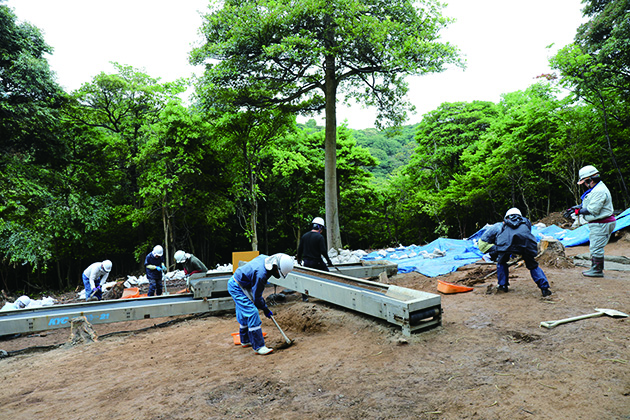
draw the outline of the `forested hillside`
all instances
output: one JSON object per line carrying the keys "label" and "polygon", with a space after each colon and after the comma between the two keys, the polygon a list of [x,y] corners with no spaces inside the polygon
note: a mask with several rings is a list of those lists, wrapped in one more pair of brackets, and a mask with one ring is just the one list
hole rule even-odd
{"label": "forested hillside", "polygon": [[[144,256],[157,244],[163,244],[170,267],[174,267],[172,255],[178,248],[194,254],[210,267],[231,261],[231,252],[256,249],[264,253],[296,252],[298,240],[315,216],[324,217],[330,127],[318,127],[313,120],[297,125],[296,117],[307,112],[292,102],[268,106],[274,97],[266,85],[248,84],[249,93],[259,95],[257,103],[245,102],[235,91],[216,84],[212,77],[164,82],[127,65],[117,63],[113,74],[101,73],[75,91],[65,93],[50,70],[45,56],[52,50],[37,27],[21,22],[11,9],[0,2],[0,288],[37,294],[53,289],[73,289],[80,284],[80,273],[91,263],[109,258],[113,263],[113,277],[142,272]],[[487,223],[499,221],[508,208],[516,206],[533,221],[576,204],[583,192],[577,184],[578,168],[595,164],[611,191],[616,210],[630,206],[627,182],[630,175],[630,105],[628,93],[630,89],[630,12],[624,1],[584,2],[587,22],[577,31],[575,41],[550,59],[555,73],[542,75],[524,91],[506,92],[498,103],[478,101],[446,103],[411,122],[395,121],[399,91],[390,92],[391,116],[397,130],[354,130],[341,126],[335,128],[335,189],[342,246],[354,249],[427,243],[440,236],[460,238],[469,236]],[[316,96],[299,104],[313,112],[324,110],[321,96]],[[182,93],[190,85],[196,90],[190,103],[182,101]]]}

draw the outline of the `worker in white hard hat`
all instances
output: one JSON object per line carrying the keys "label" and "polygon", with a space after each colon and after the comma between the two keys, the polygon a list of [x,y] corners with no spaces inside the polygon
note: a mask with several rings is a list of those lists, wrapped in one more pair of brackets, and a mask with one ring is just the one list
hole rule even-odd
{"label": "worker in white hard hat", "polygon": [[[324,271],[330,271],[322,258],[322,255],[326,260],[328,266],[333,266],[332,262],[329,257],[327,251],[323,233],[325,228],[324,220],[320,217],[315,217],[312,221],[311,226],[311,230],[302,236],[298,246],[297,255],[297,260],[302,266],[316,269]],[[302,301],[308,301],[307,295],[302,294]]]}
{"label": "worker in white hard hat", "polygon": [[273,314],[266,304],[265,300],[262,295],[269,278],[273,276],[277,278],[285,278],[294,267],[293,258],[288,255],[280,253],[269,256],[261,254],[246,264],[238,268],[228,282],[228,291],[235,303],[236,316],[240,326],[239,332],[242,347],[252,347],[257,354],[264,355],[271,353],[273,349],[266,347],[261,327],[262,323],[258,311],[262,310],[266,317],[271,318]]}
{"label": "worker in white hard hat", "polygon": [[549,290],[550,286],[547,277],[535,259],[537,252],[537,240],[531,232],[531,222],[523,216],[518,208],[511,208],[506,213],[500,229],[494,228],[491,234],[485,237],[487,242],[494,244],[494,251],[491,255],[497,264],[497,271],[498,285],[497,289],[501,292],[508,292],[509,280],[509,267],[507,264],[512,255],[520,255],[525,262],[526,267],[530,270],[530,275],[541,291],[543,297],[549,296],[553,293]]}
{"label": "worker in white hard hat", "polygon": [[22,295],[15,301],[15,305],[17,309],[23,309],[27,307],[31,303],[31,299],[27,296],[26,295]]}
{"label": "worker in white hard hat", "polygon": [[591,268],[581,273],[585,276],[590,277],[603,277],[604,263],[604,249],[608,242],[616,226],[616,220],[613,207],[611,193],[600,177],[599,171],[593,165],[587,165],[579,170],[579,178],[578,185],[582,185],[587,189],[581,197],[582,204],[574,208],[576,215],[583,215],[584,219],[589,223],[589,248],[591,260]]}
{"label": "worker in white hard hat", "polygon": [[105,260],[101,262],[95,262],[85,269],[82,275],[82,278],[85,290],[85,297],[86,301],[93,299],[102,300],[102,288],[106,281],[112,268],[112,262],[109,260]]}
{"label": "worker in white hard hat", "polygon": [[159,296],[162,294],[163,286],[163,276],[166,272],[166,267],[164,263],[163,249],[161,245],[156,245],[150,253],[145,258],[144,265],[147,278],[149,282],[149,289],[147,295],[152,296],[156,295]]}
{"label": "worker in white hard hat", "polygon": [[9,311],[23,309],[27,308],[30,303],[31,303],[31,299],[28,296],[25,295],[21,296],[13,302],[6,302],[4,306],[0,309],[0,311]]}
{"label": "worker in white hard hat", "polygon": [[183,264],[184,272],[187,276],[198,273],[207,273],[208,269],[204,263],[198,258],[192,254],[184,252],[183,250],[178,250],[174,255],[176,263]]}

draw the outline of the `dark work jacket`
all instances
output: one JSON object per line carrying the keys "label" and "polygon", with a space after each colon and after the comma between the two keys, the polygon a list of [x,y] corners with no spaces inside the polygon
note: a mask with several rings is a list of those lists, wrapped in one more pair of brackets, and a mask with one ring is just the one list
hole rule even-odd
{"label": "dark work jacket", "polygon": [[184,261],[183,265],[185,274],[204,273],[208,271],[207,267],[198,258],[191,254],[189,258]]}
{"label": "dark work jacket", "polygon": [[534,236],[531,232],[531,222],[526,218],[517,214],[512,214],[505,218],[501,230],[496,237],[496,246],[498,254],[518,254],[527,257],[533,257],[537,255],[537,242]]}
{"label": "dark work jacket", "polygon": [[316,231],[309,231],[302,236],[298,246],[297,259],[299,261],[305,260],[318,261],[322,261],[322,256],[325,258],[329,265],[333,265],[327,253],[324,236]]}
{"label": "dark work jacket", "polygon": [[144,264],[147,278],[147,279],[152,280],[162,280],[162,272],[155,269],[151,270],[145,266],[149,265],[154,265],[159,268],[164,262],[163,256],[154,256],[152,251],[146,256]]}

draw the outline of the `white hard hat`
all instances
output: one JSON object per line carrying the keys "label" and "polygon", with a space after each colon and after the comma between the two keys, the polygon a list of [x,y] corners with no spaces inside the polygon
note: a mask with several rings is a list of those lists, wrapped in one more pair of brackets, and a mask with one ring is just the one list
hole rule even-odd
{"label": "white hard hat", "polygon": [[595,167],[591,165],[586,165],[588,166],[585,166],[579,170],[579,178],[578,185],[583,184],[586,179],[586,178],[590,177],[599,173],[599,172]]}
{"label": "white hard hat", "polygon": [[110,260],[106,260],[102,262],[102,266],[103,268],[106,272],[110,272],[112,268],[112,263]]}
{"label": "white hard hat", "polygon": [[15,302],[18,308],[24,308],[30,304],[31,300],[28,296],[24,295],[22,296],[20,296]]}
{"label": "white hard hat", "polygon": [[152,253],[156,256],[162,256],[163,254],[163,249],[161,245],[156,245],[153,250]]}
{"label": "white hard hat", "polygon": [[284,278],[291,272],[294,266],[293,258],[286,254],[278,253],[266,258],[265,261],[265,268],[268,270],[272,270],[274,265],[278,267],[279,274]]}
{"label": "white hard hat", "polygon": [[323,226],[321,227],[325,227],[325,223],[323,219],[324,218],[319,217],[315,217],[312,222],[312,224],[317,224]]}
{"label": "white hard hat", "polygon": [[186,257],[186,255],[184,251],[182,250],[178,250],[174,255],[174,257],[177,263],[182,263],[185,261]]}
{"label": "white hard hat", "polygon": [[278,267],[280,275],[284,278],[291,272],[294,266],[294,264],[293,259],[289,256],[285,254],[282,254],[280,258],[279,265]]}
{"label": "white hard hat", "polygon": [[520,210],[517,208],[511,208],[506,212],[505,217],[507,217],[513,214],[522,215]]}

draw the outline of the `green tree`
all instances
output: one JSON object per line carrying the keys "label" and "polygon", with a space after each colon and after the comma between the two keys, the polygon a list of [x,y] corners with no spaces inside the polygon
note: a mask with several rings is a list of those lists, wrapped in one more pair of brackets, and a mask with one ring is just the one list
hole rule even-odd
{"label": "green tree", "polygon": [[457,175],[463,175],[468,169],[463,163],[462,157],[466,151],[476,150],[482,137],[497,118],[498,112],[496,105],[490,102],[474,101],[470,103],[459,102],[442,104],[435,110],[426,114],[417,128],[416,136],[417,146],[408,165],[404,169],[403,173],[412,180],[408,181],[413,187],[415,199],[420,205],[417,211],[424,213],[434,221],[441,236],[449,233],[452,220],[456,220],[459,228],[458,234],[462,235],[465,230],[465,221],[470,215],[472,208],[465,206],[457,196],[450,195],[446,191],[450,184],[455,181]]}
{"label": "green tree", "polygon": [[52,49],[45,41],[39,29],[28,23],[17,23],[17,18],[10,8],[0,4],[0,173],[4,158],[15,154],[27,154],[39,163],[51,162],[60,157],[64,149],[59,143],[52,129],[56,123],[58,109],[63,104],[64,94],[56,82],[44,54],[52,54]]}
{"label": "green tree", "polygon": [[[563,104],[556,99],[554,88],[547,84],[538,83],[525,90],[505,94],[498,106],[499,112],[477,145],[462,154],[462,161],[465,169],[456,176],[444,193],[447,202],[457,202],[463,212],[466,208],[476,210],[468,214],[476,216],[473,220],[488,221],[500,219],[508,207],[518,207],[531,219],[548,213],[561,199],[556,191],[557,177],[549,170],[552,160],[552,143],[564,132],[559,128],[565,123],[556,115]],[[484,197],[491,206],[492,212],[480,205]]]}
{"label": "green tree", "polygon": [[276,142],[294,127],[295,120],[292,115],[272,110],[260,111],[251,111],[244,110],[234,113],[229,111],[219,114],[214,114],[214,120],[213,129],[215,137],[220,142],[221,148],[232,156],[229,167],[233,176],[233,182],[231,191],[240,205],[238,214],[245,222],[243,226],[246,233],[251,242],[252,250],[258,250],[259,238],[257,229],[259,210],[259,200],[264,197],[260,187],[260,182],[264,180],[271,169],[268,159],[274,148]]}
{"label": "green tree", "polygon": [[[233,213],[233,205],[227,196],[228,184],[225,157],[211,137],[211,126],[200,112],[185,107],[178,101],[170,101],[161,112],[158,121],[151,125],[152,134],[140,148],[136,161],[139,172],[138,185],[143,206],[134,211],[133,218],[135,224],[149,224],[159,216],[166,244],[171,249],[184,248],[198,256],[203,257],[195,249],[193,240],[196,232],[205,232],[207,227],[221,226],[222,220]],[[202,255],[207,260],[214,257],[211,255]]]}
{"label": "green tree", "polygon": [[553,68],[560,70],[562,84],[572,89],[577,99],[589,103],[598,111],[601,134],[592,139],[608,155],[598,159],[596,152],[589,163],[594,164],[604,173],[609,166],[613,169],[626,205],[630,205],[630,197],[624,175],[630,168],[630,154],[627,149],[625,140],[630,132],[630,103],[627,98],[630,84],[630,0],[585,0],[583,14],[590,19],[579,27],[575,39],[575,43],[567,46],[559,51],[550,61]]}
{"label": "green tree", "polygon": [[336,105],[339,93],[343,93],[346,100],[354,99],[378,108],[377,123],[388,120],[397,124],[404,120],[408,103],[403,99],[408,91],[404,76],[440,72],[447,64],[457,62],[457,48],[439,40],[439,33],[450,21],[441,15],[441,4],[430,0],[418,5],[408,0],[318,0],[303,2],[267,0],[253,2],[227,0],[207,15],[202,29],[207,43],[192,51],[191,62],[207,66],[201,83],[214,89],[219,88],[229,92],[228,99],[237,106],[247,104],[259,107],[274,107],[304,113],[325,110],[326,124],[325,192],[327,234],[329,244],[340,247],[336,162]]}
{"label": "green tree", "polygon": [[[178,95],[184,91],[185,81],[181,80],[167,83],[163,83],[130,66],[112,63],[117,70],[116,74],[101,73],[72,94],[73,100],[65,115],[68,120],[80,127],[88,127],[102,133],[107,142],[103,147],[110,152],[109,171],[120,175],[118,183],[112,187],[113,204],[117,207],[116,214],[121,224],[133,223],[137,228],[147,220],[137,217],[137,212],[145,207],[144,198],[148,197],[146,193],[140,194],[139,178],[141,174],[138,168],[138,157],[146,145],[151,143],[156,135],[154,125],[159,123],[161,113],[169,102],[178,100]],[[136,256],[138,259],[157,240],[165,244],[166,258],[169,262],[170,243],[167,226],[162,219],[159,224],[164,227],[160,233],[150,231],[145,242],[139,235]],[[149,207],[154,206],[155,202],[150,202]]]}

